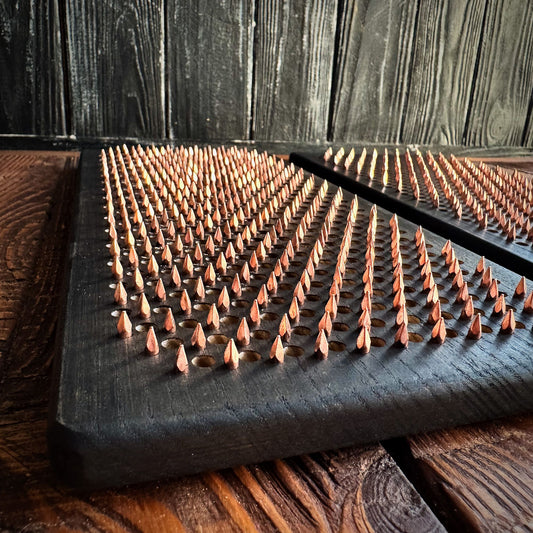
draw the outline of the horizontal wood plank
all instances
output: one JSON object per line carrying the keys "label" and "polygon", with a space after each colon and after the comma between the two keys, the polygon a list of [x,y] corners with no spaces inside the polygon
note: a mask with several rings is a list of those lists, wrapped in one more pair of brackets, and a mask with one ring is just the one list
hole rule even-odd
{"label": "horizontal wood plank", "polygon": [[506,420],[422,435],[409,439],[413,456],[417,464],[418,474],[427,488],[426,495],[430,497],[432,504],[442,510],[445,523],[450,529],[468,531],[527,531],[533,526],[533,442],[531,437],[533,430],[533,415]]}

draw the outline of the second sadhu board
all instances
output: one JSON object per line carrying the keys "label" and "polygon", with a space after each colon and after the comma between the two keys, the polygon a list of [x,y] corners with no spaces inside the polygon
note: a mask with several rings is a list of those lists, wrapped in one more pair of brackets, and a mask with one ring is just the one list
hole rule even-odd
{"label": "second sadhu board", "polygon": [[118,147],[104,152],[87,150],[82,155],[80,188],[71,258],[71,266],[49,431],[50,457],[65,477],[80,487],[103,487],[191,473],[366,442],[527,411],[533,407],[533,309],[532,282],[358,197],[269,155],[237,148]]}
{"label": "second sadhu board", "polygon": [[291,161],[300,166],[351,191],[441,235],[454,240],[476,253],[481,254],[522,275],[533,277],[533,180],[519,171],[510,172],[496,165],[440,153],[422,152],[416,148],[346,150],[342,148],[335,153],[330,148],[323,154],[291,153]]}

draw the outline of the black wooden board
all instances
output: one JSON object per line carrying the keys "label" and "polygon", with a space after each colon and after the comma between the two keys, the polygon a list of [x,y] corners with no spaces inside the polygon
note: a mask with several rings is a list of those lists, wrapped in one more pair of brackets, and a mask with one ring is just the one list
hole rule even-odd
{"label": "black wooden board", "polygon": [[[463,217],[459,219],[455,217],[447,205],[441,186],[432,173],[433,182],[441,198],[439,209],[434,207],[424,189],[424,183],[413,153],[413,161],[420,185],[421,193],[418,200],[411,195],[406,168],[402,169],[404,180],[404,189],[401,193],[396,190],[392,175],[387,186],[383,186],[379,176],[383,155],[379,155],[376,167],[376,177],[370,181],[368,177],[368,169],[371,157],[371,150],[367,156],[362,172],[358,175],[351,169],[346,170],[342,164],[337,165],[331,160],[326,162],[322,156],[293,152],[290,156],[290,161],[308,171],[313,173],[386,208],[417,224],[421,225],[446,238],[451,239],[472,251],[488,258],[524,276],[533,277],[533,242],[527,240],[525,235],[519,233],[514,241],[508,241],[504,233],[490,220],[486,229],[480,229],[463,204]],[[394,158],[389,151],[389,171],[394,173]],[[357,163],[358,154],[353,164]],[[402,166],[406,163],[402,160]]]}
{"label": "black wooden board", "polygon": [[[234,337],[240,317],[248,316],[251,304],[323,182],[316,177],[311,192],[244,291],[221,316],[220,330],[208,336],[207,349],[196,352],[190,345],[191,325],[205,322],[207,305],[216,300],[228,277],[218,279],[203,301],[194,303],[190,317],[181,316],[178,304],[181,291],[169,292],[165,306],[171,306],[176,317],[177,333],[163,334],[162,317],[151,297],[154,287],[145,287],[154,311],[151,319],[140,320],[133,311],[137,302],[128,300],[134,329],[131,339],[119,339],[116,328],[117,306],[112,302],[115,282],[110,271],[105,199],[97,149],[82,153],[78,213],[75,225],[64,322],[55,369],[56,386],[50,414],[49,445],[53,465],[72,483],[82,487],[105,487],[193,473],[372,441],[528,411],[533,408],[533,315],[523,312],[524,301],[512,297],[519,276],[495,264],[492,272],[516,313],[518,327],[512,335],[499,334],[501,318],[490,315],[494,303],[485,301],[486,288],[480,288],[474,270],[479,258],[464,248],[453,245],[486,329],[479,341],[465,338],[470,322],[459,320],[461,306],[454,303],[455,294],[440,252],[445,240],[426,230],[425,237],[449,332],[442,346],[430,342],[430,332],[414,242],[415,224],[399,220],[411,340],[406,350],[394,346],[396,312],[392,310],[389,212],[379,206],[377,215],[375,271],[370,353],[362,355],[356,349],[370,203],[359,199],[345,277],[329,342],[329,359],[319,361],[313,352],[353,194],[344,191],[310,289],[289,342],[284,343],[286,358],[282,365],[268,359],[283,314],[288,311],[295,285],[300,277],[338,187],[331,184],[304,239],[262,314],[261,326],[252,329],[252,339],[235,371],[224,367],[222,339]],[[277,219],[276,214],[227,271],[233,276]],[[160,354],[154,357],[144,354],[146,321],[154,325],[160,344]],[[184,342],[189,360],[189,374],[175,372],[176,345]],[[193,357],[203,362],[208,355],[214,359],[213,367],[195,366]],[[193,279],[183,276],[183,287],[192,288]],[[167,281],[169,273],[161,269],[160,277]]]}

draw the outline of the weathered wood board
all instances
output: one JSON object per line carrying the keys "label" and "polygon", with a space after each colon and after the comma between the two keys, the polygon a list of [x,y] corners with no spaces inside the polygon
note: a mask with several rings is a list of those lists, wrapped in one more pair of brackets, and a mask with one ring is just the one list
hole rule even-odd
{"label": "weathered wood board", "polygon": [[[359,198],[344,280],[329,341],[329,358],[321,361],[313,355],[319,324],[328,298],[339,247],[354,195],[315,179],[307,197],[270,250],[268,256],[221,317],[220,330],[207,333],[207,347],[201,351],[191,346],[192,327],[205,323],[208,305],[217,301],[221,287],[230,285],[232,276],[219,276],[202,301],[195,301],[189,316],[180,315],[179,301],[184,287],[192,292],[195,277],[183,276],[182,289],[169,292],[165,304],[153,302],[153,284],[144,289],[155,312],[149,320],[136,317],[137,295],[126,304],[134,326],[133,337],[123,340],[116,334],[117,305],[113,303],[114,281],[110,271],[105,203],[97,151],[85,151],[82,156],[81,185],[64,326],[56,370],[57,384],[48,433],[52,462],[71,482],[84,486],[116,485],[202,471],[371,441],[527,411],[533,407],[533,316],[523,312],[523,300],[512,298],[519,276],[494,264],[491,271],[516,314],[517,328],[511,336],[499,333],[502,317],[492,315],[494,301],[487,300],[474,271],[479,258],[459,246],[453,245],[485,329],[477,342],[466,337],[470,322],[460,319],[461,305],[454,303],[456,294],[440,251],[445,240],[427,231],[425,237],[446,323],[446,339],[441,345],[430,342],[432,326],[427,323],[426,295],[422,289],[414,239],[416,225],[399,219],[409,321],[409,345],[405,350],[394,346],[396,312],[392,308],[392,272],[389,221],[392,213],[377,208],[371,336],[372,345],[368,354],[357,353],[356,342],[363,292],[363,275],[371,205]],[[247,317],[253,300],[297,230],[319,191],[326,190],[294,256],[261,313],[261,325],[251,328],[250,344],[240,349],[240,363],[236,371],[225,368],[223,356],[227,341],[234,336],[241,318]],[[269,353],[284,314],[289,312],[293,291],[329,215],[331,225],[297,322],[293,321],[291,339],[284,343],[284,364],[269,361]],[[237,272],[278,219],[281,208],[241,253],[229,270]],[[160,354],[154,357],[145,354],[145,328],[152,325],[160,340]],[[176,347],[183,342],[190,360],[188,374],[175,373]],[[160,310],[170,306],[176,316],[177,332],[164,334]],[[162,269],[159,274],[167,287],[169,272]],[[196,267],[195,275],[200,275],[206,267]],[[180,257],[175,264],[181,269],[184,260]]]}
{"label": "weathered wood board", "polygon": [[463,210],[461,218],[456,217],[445,196],[442,185],[435,176],[433,170],[429,168],[430,177],[440,199],[437,208],[432,202],[422,176],[422,172],[413,155],[414,167],[420,191],[419,199],[414,197],[408,177],[405,158],[401,156],[401,172],[403,176],[403,189],[400,193],[396,188],[395,178],[394,155],[390,151],[388,158],[389,180],[385,186],[382,180],[382,170],[384,157],[382,149],[376,160],[375,176],[370,180],[371,150],[367,156],[360,174],[356,173],[355,168],[359,154],[355,158],[353,165],[347,170],[341,162],[337,165],[333,160],[325,161],[322,156],[314,154],[291,153],[290,161],[363,197],[384,206],[408,219],[460,244],[518,273],[529,277],[533,277],[533,242],[526,232],[518,226],[516,238],[510,241],[493,216],[488,216],[487,228],[481,228],[465,201],[459,198],[458,189],[452,186]]}

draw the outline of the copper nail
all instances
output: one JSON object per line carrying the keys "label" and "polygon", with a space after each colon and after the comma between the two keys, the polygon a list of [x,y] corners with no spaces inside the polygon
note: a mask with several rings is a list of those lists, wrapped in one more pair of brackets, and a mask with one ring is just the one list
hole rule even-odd
{"label": "copper nail", "polygon": [[195,328],[191,337],[191,345],[195,348],[200,350],[204,350],[206,346],[206,338],[204,332],[200,323],[197,323]]}
{"label": "copper nail", "polygon": [[203,264],[203,256],[201,248],[198,242],[195,245],[194,249],[193,258],[195,263],[198,264]]}
{"label": "copper nail", "polygon": [[397,326],[401,326],[403,324],[407,324],[408,322],[408,317],[407,310],[405,304],[400,307],[400,308],[397,313],[396,320],[396,324]]}
{"label": "copper nail", "polygon": [[406,322],[405,322],[400,325],[400,326],[395,335],[395,344],[398,346],[405,348],[408,346],[409,338],[409,336]]}
{"label": "copper nail", "polygon": [[213,303],[210,307],[206,321],[206,324],[209,329],[213,329],[215,330],[219,329],[220,323],[219,315],[215,304]]}
{"label": "copper nail", "polygon": [[332,329],[332,324],[331,315],[327,312],[326,311],[319,322],[318,327],[319,330],[324,330],[328,338],[331,333]]}
{"label": "copper nail", "polygon": [[198,300],[204,299],[205,297],[205,288],[201,276],[198,276],[198,277],[195,282],[193,290],[193,299]]}
{"label": "copper nail", "polygon": [[259,306],[257,299],[254,299],[250,312],[249,317],[251,322],[253,326],[259,326],[261,321]]}
{"label": "copper nail", "polygon": [[356,342],[356,346],[359,351],[364,354],[368,353],[370,349],[371,343],[370,332],[368,327],[362,327],[358,335]]}
{"label": "copper nail", "polygon": [[500,294],[496,302],[493,310],[493,314],[498,315],[502,315],[506,313],[506,307],[505,298],[503,294]]}
{"label": "copper nail", "polygon": [[238,344],[241,346],[247,346],[250,342],[250,332],[246,318],[242,318],[239,325],[236,336]]}
{"label": "copper nail", "polygon": [[217,272],[223,275],[226,273],[227,267],[227,262],[225,257],[223,253],[221,251],[217,259],[217,261],[215,267]]}
{"label": "copper nail", "polygon": [[527,292],[526,279],[523,275],[517,285],[514,293],[514,297],[519,298],[524,298]]}
{"label": "copper nail", "polygon": [[132,324],[129,318],[127,310],[121,311],[117,325],[117,329],[119,336],[123,338],[127,338],[131,337],[132,333]]}
{"label": "copper nail", "polygon": [[370,314],[365,308],[361,314],[361,315],[358,321],[358,326],[361,327],[365,327],[370,328],[371,324],[371,321]]}
{"label": "copper nail", "polygon": [[314,352],[316,356],[320,359],[327,359],[329,351],[329,346],[325,332],[322,328],[318,334],[315,344]]}
{"label": "copper nail", "polygon": [[241,269],[240,273],[240,277],[243,283],[248,284],[250,281],[250,270],[248,264],[249,263],[245,261]]}
{"label": "copper nail", "polygon": [[234,263],[235,263],[236,256],[236,252],[232,242],[229,242],[226,248],[225,255],[226,260],[233,264]]}
{"label": "copper nail", "polygon": [[217,302],[217,307],[219,311],[225,312],[229,309],[230,303],[230,299],[228,291],[226,286],[224,286],[221,291]]}
{"label": "copper nail", "polygon": [[121,280],[123,277],[123,268],[121,263],[117,256],[113,259],[112,268],[112,273],[114,277],[118,280]]}
{"label": "copper nail", "polygon": [[180,235],[177,235],[171,249],[176,255],[180,256],[182,255],[184,246],[182,241]]}
{"label": "copper nail", "polygon": [[119,281],[116,286],[114,293],[114,300],[116,304],[121,306],[126,305],[127,301],[127,293],[122,282],[120,281]]}
{"label": "copper nail", "polygon": [[505,315],[502,321],[501,328],[501,333],[505,334],[509,334],[513,333],[516,327],[516,323],[514,315],[513,309],[509,309]]}
{"label": "copper nail", "polygon": [[186,254],[182,265],[182,272],[185,277],[191,277],[193,274],[194,270],[194,266],[189,254]]}
{"label": "copper nail", "polygon": [[531,292],[525,301],[524,306],[524,312],[528,313],[529,314],[533,314],[533,292]]}
{"label": "copper nail", "polygon": [[215,284],[216,278],[216,274],[214,269],[211,263],[208,263],[204,275],[204,281],[206,285],[211,286]]}
{"label": "copper nail", "polygon": [[213,238],[210,234],[206,241],[205,245],[205,249],[208,255],[210,256],[214,256],[215,250],[215,246]]}
{"label": "copper nail", "polygon": [[300,319],[300,313],[299,308],[298,301],[296,297],[293,297],[289,309],[289,316],[293,323],[298,323]]}
{"label": "copper nail", "polygon": [[275,340],[271,347],[270,354],[270,358],[280,363],[284,363],[284,352],[282,340],[280,336],[281,335],[277,335]]}
{"label": "copper nail", "polygon": [[483,271],[483,273],[480,285],[482,287],[489,287],[492,282],[492,270],[490,266]]}
{"label": "copper nail", "polygon": [[460,317],[462,319],[471,319],[474,313],[474,309],[472,297],[468,295],[468,298],[463,307]]}
{"label": "copper nail", "polygon": [[189,297],[188,293],[186,289],[183,289],[180,299],[180,307],[183,313],[187,315],[189,315],[190,314],[192,310],[191,301]]}
{"label": "copper nail", "polygon": [[438,290],[436,285],[434,285],[430,291],[427,297],[426,304],[428,306],[433,306],[438,300],[439,302],[439,297]]}
{"label": "copper nail", "polygon": [[184,345],[180,344],[177,350],[176,357],[176,371],[180,373],[188,373],[188,362],[186,354]]}
{"label": "copper nail", "polygon": [[456,298],[456,303],[465,303],[467,300],[469,295],[468,290],[468,286],[465,282],[459,291]]}
{"label": "copper nail", "polygon": [[428,317],[428,323],[432,325],[434,325],[440,320],[441,316],[441,305],[439,300],[436,300],[438,301],[434,304],[432,309]]}
{"label": "copper nail", "polygon": [[259,291],[257,298],[257,299],[259,306],[264,307],[268,304],[268,292],[266,286],[262,284]]}
{"label": "copper nail", "polygon": [[155,298],[160,301],[165,301],[166,299],[166,293],[164,285],[161,279],[158,279],[155,290]]}
{"label": "copper nail", "polygon": [[146,339],[145,348],[145,352],[147,355],[154,356],[159,353],[159,347],[155,331],[153,326],[150,326],[148,330]]}
{"label": "copper nail", "polygon": [[139,263],[139,259],[136,251],[133,247],[129,249],[128,259],[129,263],[133,268],[138,267]]}
{"label": "copper nail", "polygon": [[486,295],[486,300],[493,300],[497,298],[498,296],[498,287],[497,280],[493,279],[490,284],[489,288]]}
{"label": "copper nail", "polygon": [[328,300],[325,307],[325,311],[328,312],[333,320],[336,318],[337,314],[337,301],[335,295],[331,295]]}
{"label": "copper nail", "polygon": [[236,345],[233,339],[230,339],[225,349],[224,354],[224,362],[227,368],[231,370],[236,369],[239,364],[239,353]]}
{"label": "copper nail", "polygon": [[171,273],[171,282],[173,286],[177,288],[181,286],[181,278],[178,271],[178,270],[175,264],[172,268]]}
{"label": "copper nail", "polygon": [[486,267],[484,255],[483,257],[482,255],[476,267],[475,272],[477,274],[481,274],[484,272],[485,272]]}
{"label": "copper nail", "polygon": [[141,274],[138,268],[136,268],[133,275],[134,286],[134,290],[137,292],[142,291],[144,288],[144,282]]}
{"label": "copper nail", "polygon": [[283,340],[287,342],[290,339],[291,335],[291,327],[289,319],[286,313],[283,316],[279,326],[279,335]]}
{"label": "copper nail", "polygon": [[151,315],[151,311],[150,306],[145,294],[143,292],[140,296],[138,306],[138,314],[141,318],[145,319],[150,317]]}
{"label": "copper nail", "polygon": [[175,320],[172,311],[171,307],[167,307],[165,313],[165,318],[163,328],[166,332],[170,333],[175,332],[176,328]]}
{"label": "copper nail", "polygon": [[431,333],[432,342],[433,341],[439,344],[443,343],[446,337],[446,329],[444,319],[441,317],[434,326]]}
{"label": "copper nail", "polygon": [[481,338],[482,332],[481,320],[481,316],[480,314],[476,314],[473,319],[467,334],[467,337],[471,339],[475,339],[476,340]]}

